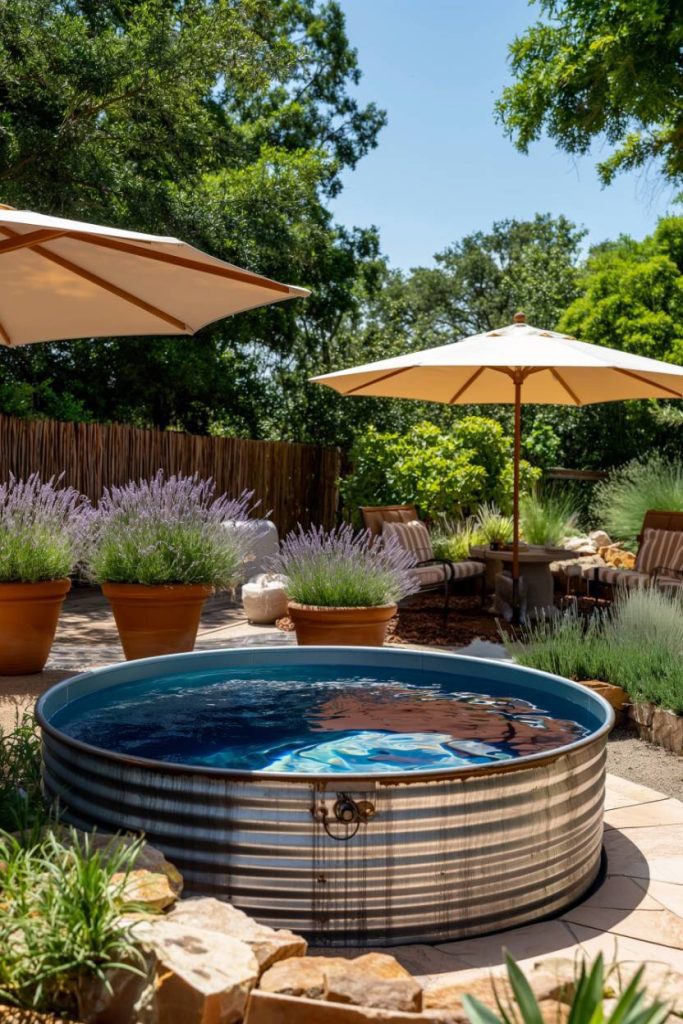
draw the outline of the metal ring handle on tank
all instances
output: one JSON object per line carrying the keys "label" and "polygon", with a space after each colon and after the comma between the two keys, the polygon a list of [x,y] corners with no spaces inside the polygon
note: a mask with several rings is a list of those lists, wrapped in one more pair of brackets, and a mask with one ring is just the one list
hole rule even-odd
{"label": "metal ring handle on tank", "polygon": [[[348,841],[356,835],[362,823],[366,823],[376,816],[376,809],[373,803],[367,800],[355,801],[348,793],[338,792],[332,811],[332,817],[328,813],[327,808],[323,802],[312,811],[315,819],[321,822],[328,836],[335,841]],[[330,824],[333,819],[346,827],[347,831],[344,835],[334,834],[330,828]],[[348,830],[353,825],[352,831]]]}

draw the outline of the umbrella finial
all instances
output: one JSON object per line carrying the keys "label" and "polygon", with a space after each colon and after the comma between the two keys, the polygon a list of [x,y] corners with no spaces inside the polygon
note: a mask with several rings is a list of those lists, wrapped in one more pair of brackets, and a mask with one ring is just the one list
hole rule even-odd
{"label": "umbrella finial", "polygon": [[519,311],[514,314],[513,320],[515,324],[526,324],[526,317],[523,311]]}

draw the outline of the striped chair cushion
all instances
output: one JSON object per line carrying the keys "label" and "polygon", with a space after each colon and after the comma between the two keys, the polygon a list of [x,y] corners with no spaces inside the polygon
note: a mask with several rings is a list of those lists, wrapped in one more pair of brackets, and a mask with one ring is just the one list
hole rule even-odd
{"label": "striped chair cushion", "polygon": [[393,522],[385,522],[382,531],[382,537],[395,537],[400,545],[414,554],[416,561],[425,561],[434,557],[430,536],[427,528],[419,519],[403,523]]}
{"label": "striped chair cushion", "polygon": [[644,531],[643,539],[636,560],[636,569],[641,572],[652,573],[657,567],[664,567],[672,569],[683,569],[683,534],[677,531],[649,528]]}
{"label": "striped chair cushion", "polygon": [[464,561],[460,562],[450,562],[453,575],[452,579],[461,579],[479,576],[484,573],[486,568],[485,564],[477,561]]}
{"label": "striped chair cushion", "polygon": [[635,588],[647,585],[651,582],[649,574],[635,570],[628,570],[607,565],[599,567],[589,567],[584,570],[583,575],[586,580],[591,581],[596,579],[601,583],[617,586],[624,586],[630,588]]}
{"label": "striped chair cushion", "polygon": [[448,577],[448,566],[441,564],[425,566],[416,566],[410,569],[410,574],[416,578],[421,587],[426,587],[433,586],[444,583]]}

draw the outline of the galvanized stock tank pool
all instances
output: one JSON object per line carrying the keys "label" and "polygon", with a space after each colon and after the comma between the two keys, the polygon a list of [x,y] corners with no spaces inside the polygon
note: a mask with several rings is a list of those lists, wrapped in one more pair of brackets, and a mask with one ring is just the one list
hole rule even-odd
{"label": "galvanized stock tank pool", "polygon": [[228,650],[167,656],[97,669],[54,686],[37,703],[43,735],[45,789],[60,802],[66,820],[81,828],[142,831],[182,870],[188,894],[214,895],[230,901],[266,924],[302,931],[317,945],[374,945],[439,941],[499,930],[558,913],[590,888],[600,866],[606,739],[614,714],[602,697],[564,679],[506,663],[445,654],[383,648],[292,647]]}

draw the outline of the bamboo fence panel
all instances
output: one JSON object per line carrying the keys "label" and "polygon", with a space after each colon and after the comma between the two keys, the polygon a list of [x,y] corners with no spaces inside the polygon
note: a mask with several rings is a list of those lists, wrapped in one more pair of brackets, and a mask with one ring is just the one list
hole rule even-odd
{"label": "bamboo fence panel", "polygon": [[36,470],[44,480],[64,472],[64,481],[96,501],[105,487],[124,484],[133,479],[150,477],[161,467],[167,474],[197,472],[202,477],[212,477],[216,482],[217,492],[236,496],[245,490],[254,491],[254,499],[260,501],[259,514],[270,513],[281,534],[301,523],[307,525],[313,523],[331,527],[337,521],[338,501],[338,482],[341,471],[340,449],[285,442],[256,441],[237,438],[205,437],[170,431],[145,430],[118,424],[110,425],[22,419],[0,415],[0,482],[11,474],[24,478]]}

